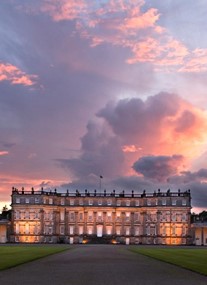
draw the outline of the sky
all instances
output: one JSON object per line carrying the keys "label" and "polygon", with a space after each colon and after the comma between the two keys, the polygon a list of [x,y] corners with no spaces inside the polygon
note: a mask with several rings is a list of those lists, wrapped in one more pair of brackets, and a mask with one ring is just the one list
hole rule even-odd
{"label": "sky", "polygon": [[38,190],[42,187],[47,190],[57,188],[60,192],[67,189],[71,191],[87,189],[91,191],[98,189],[101,175],[102,188],[108,191],[133,191],[140,194],[144,189],[151,193],[159,188],[163,191],[191,190],[193,211],[200,211],[207,208],[207,32],[207,9],[206,0],[164,0],[9,0],[0,0],[0,206],[9,205],[12,187]]}

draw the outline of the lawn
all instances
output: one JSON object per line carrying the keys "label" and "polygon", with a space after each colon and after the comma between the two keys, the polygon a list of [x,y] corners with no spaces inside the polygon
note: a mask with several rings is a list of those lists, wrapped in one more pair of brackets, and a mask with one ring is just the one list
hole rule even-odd
{"label": "lawn", "polygon": [[2,270],[10,268],[27,262],[41,258],[46,256],[64,251],[70,248],[68,246],[56,245],[14,245],[10,246],[6,245],[7,246],[0,246],[0,270]]}
{"label": "lawn", "polygon": [[139,247],[135,247],[135,246],[130,248],[131,251],[145,255],[150,257],[182,267],[202,274],[207,275],[207,250],[206,248],[200,249],[202,248],[165,248]]}

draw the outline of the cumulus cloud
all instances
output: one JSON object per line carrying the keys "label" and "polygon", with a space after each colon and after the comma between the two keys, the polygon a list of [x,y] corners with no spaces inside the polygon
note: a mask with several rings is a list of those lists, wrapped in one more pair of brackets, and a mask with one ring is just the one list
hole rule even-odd
{"label": "cumulus cloud", "polygon": [[112,135],[110,133],[104,125],[93,122],[89,122],[87,126],[87,133],[82,137],[81,142],[82,146],[81,151],[82,153],[79,158],[67,159],[59,159],[59,161],[63,167],[70,170],[70,171],[75,178],[85,179],[90,180],[92,176],[99,177],[100,174],[108,178],[111,178],[123,172],[124,164],[124,158],[119,139]]}
{"label": "cumulus cloud", "polygon": [[29,86],[34,85],[37,79],[37,75],[29,75],[17,67],[11,64],[7,63],[1,63],[0,61],[0,81],[8,81],[12,83],[10,84],[18,84],[26,86]]}
{"label": "cumulus cloud", "polygon": [[[138,98],[123,99],[116,102],[110,102],[102,109],[97,114],[97,116],[105,120],[116,135],[120,137],[124,145],[136,145],[140,150],[140,156],[147,153],[156,155],[162,148],[162,154],[171,155],[175,153],[181,153],[186,156],[192,156],[192,153],[201,152],[205,147],[205,143],[206,139],[205,130],[207,126],[206,120],[207,116],[206,112],[194,106],[177,95],[163,92],[153,96],[148,97],[145,101]],[[199,140],[200,145],[197,144]]]}
{"label": "cumulus cloud", "polygon": [[188,154],[194,151],[202,152],[201,146],[203,141],[202,134],[206,124],[206,113],[192,105],[175,94],[160,93],[150,97],[148,97],[145,101],[137,98],[124,99],[109,103],[97,113],[97,118],[93,122],[89,122],[87,126],[87,131],[81,140],[81,155],[77,157],[65,159],[59,159],[61,166],[71,173],[73,178],[75,178],[77,183],[86,180],[92,185],[96,181],[100,174],[104,176],[109,182],[121,176],[133,176],[135,171],[144,177],[144,184],[148,180],[152,179],[158,183],[166,183],[170,177],[174,176],[188,167]]}
{"label": "cumulus cloud", "polygon": [[172,175],[177,173],[178,169],[178,167],[183,161],[183,156],[181,155],[174,155],[172,156],[147,156],[139,158],[133,165],[133,169],[138,173],[142,174],[145,178],[154,179],[158,181],[166,181],[167,178]]}

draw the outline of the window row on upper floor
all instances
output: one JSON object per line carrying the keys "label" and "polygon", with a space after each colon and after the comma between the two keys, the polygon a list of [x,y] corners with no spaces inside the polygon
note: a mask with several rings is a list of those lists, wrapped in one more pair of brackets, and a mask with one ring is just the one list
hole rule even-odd
{"label": "window row on upper floor", "polygon": [[127,207],[152,206],[188,206],[189,204],[188,200],[185,198],[166,199],[165,197],[161,197],[160,199],[153,199],[149,198],[143,199],[133,199],[129,200],[113,199],[115,200],[109,199],[86,199],[78,198],[74,199],[74,198],[67,199],[65,198],[57,199],[45,197],[43,199],[40,197],[16,197],[15,202],[17,204],[47,204],[51,205],[74,206],[108,206]]}

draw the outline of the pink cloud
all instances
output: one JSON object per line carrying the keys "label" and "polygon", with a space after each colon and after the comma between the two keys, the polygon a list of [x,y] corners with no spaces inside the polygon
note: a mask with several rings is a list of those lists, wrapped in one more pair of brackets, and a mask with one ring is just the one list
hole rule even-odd
{"label": "pink cloud", "polygon": [[[120,47],[127,48],[131,54],[126,58],[126,62],[130,64],[147,63],[151,64],[155,71],[174,72],[202,72],[207,71],[207,50],[198,48],[194,50],[189,48],[185,44],[173,37],[169,31],[164,27],[159,25],[159,21],[162,16],[157,8],[152,7],[148,9],[145,5],[147,1],[141,0],[110,0],[101,2],[82,0],[43,0],[39,8],[36,8],[37,12],[48,14],[54,21],[74,21],[75,25],[75,32],[79,33],[81,37],[89,41],[91,47],[95,48],[100,45],[105,43]],[[35,9],[29,9],[34,12]]]}
{"label": "pink cloud", "polygon": [[10,153],[7,151],[0,151],[0,156],[8,155]]}
{"label": "pink cloud", "polygon": [[20,84],[26,86],[30,86],[35,84],[35,79],[36,81],[37,77],[36,75],[29,75],[24,72],[17,67],[8,63],[0,63],[0,81],[8,81],[12,83],[10,84]]}

